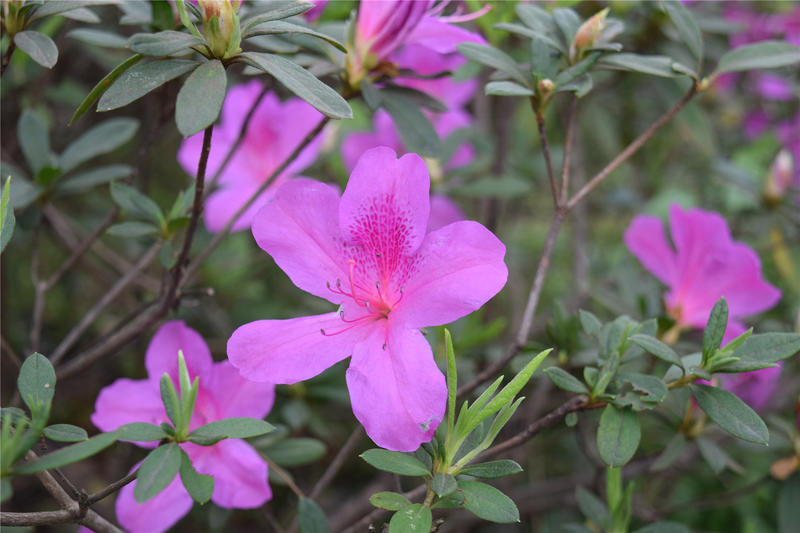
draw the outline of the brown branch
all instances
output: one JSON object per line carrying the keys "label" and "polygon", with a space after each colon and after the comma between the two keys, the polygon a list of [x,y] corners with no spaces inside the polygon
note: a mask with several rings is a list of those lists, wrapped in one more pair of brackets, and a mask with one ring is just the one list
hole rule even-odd
{"label": "brown branch", "polygon": [[116,492],[136,479],[138,468],[124,477],[117,481],[110,484],[102,490],[87,496],[85,505],[90,506]]}
{"label": "brown branch", "polygon": [[554,207],[558,209],[560,205],[558,189],[556,182],[555,173],[552,162],[550,152],[546,131],[544,113],[536,111],[536,119],[545,162],[546,162],[547,172],[550,184]]}
{"label": "brown branch", "polygon": [[567,203],[567,209],[572,209],[575,205],[598,185],[612,172],[631,156],[654,135],[657,131],[680,111],[697,93],[697,88],[695,83],[690,89],[678,103],[663,115],[638,137],[633,141],[618,155],[581,188]]}
{"label": "brown branch", "polygon": [[335,477],[338,472],[350,454],[355,448],[361,440],[364,434],[363,426],[359,425],[353,432],[337,453],[321,477],[314,486],[308,496],[312,499],[316,499]]}
{"label": "brown branch", "polygon": [[13,349],[4,337],[0,337],[1,347],[2,345],[2,351],[7,354],[13,363],[18,369],[21,368],[22,363],[22,359],[20,357]]}
{"label": "brown branch", "polygon": [[58,511],[30,512],[25,513],[9,512],[4,512],[0,513],[0,525],[5,526],[33,526],[57,524],[70,523],[74,522],[74,518],[71,512],[63,509]]}
{"label": "brown branch", "polygon": [[8,48],[6,52],[3,56],[0,65],[0,76],[4,73],[10,61],[10,59],[16,47],[16,42],[15,44],[13,37],[9,44]]}

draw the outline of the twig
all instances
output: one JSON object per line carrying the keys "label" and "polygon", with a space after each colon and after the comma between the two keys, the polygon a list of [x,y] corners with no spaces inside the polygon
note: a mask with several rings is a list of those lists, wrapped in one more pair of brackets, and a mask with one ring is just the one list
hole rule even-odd
{"label": "twig", "polygon": [[360,424],[352,433],[331,462],[321,477],[314,486],[309,496],[312,499],[316,499],[334,478],[350,454],[360,441],[364,433],[363,427]]}
{"label": "twig", "polygon": [[46,289],[39,276],[40,248],[40,243],[41,235],[40,228],[38,225],[33,232],[32,243],[31,272],[31,278],[35,295],[31,323],[30,338],[29,340],[30,352],[38,352],[43,319]]}
{"label": "twig", "polygon": [[86,497],[86,505],[90,506],[119,490],[137,478],[138,468],[124,477],[117,481],[112,483],[103,489]]}
{"label": "twig", "polygon": [[64,510],[58,511],[30,512],[25,513],[7,512],[0,513],[0,525],[5,526],[32,526],[71,523],[75,520],[71,512]]}
{"label": "twig", "polygon": [[574,94],[570,102],[567,123],[567,128],[565,136],[565,144],[562,163],[561,184],[561,189],[559,205],[566,203],[569,196],[569,170],[571,158],[572,145],[574,134],[574,130],[578,99]]}
{"label": "twig", "polygon": [[20,368],[22,364],[22,360],[20,357],[13,349],[4,337],[0,337],[3,352],[7,354],[17,368]]}
{"label": "twig", "polygon": [[536,112],[536,119],[541,143],[551,189],[554,206],[557,210],[560,205],[558,189],[556,182],[555,173],[551,159],[549,145],[546,132],[544,114],[541,112]]}
{"label": "twig", "polygon": [[268,457],[262,455],[267,462],[270,469],[272,469],[287,485],[295,494],[299,498],[305,497],[303,492],[296,484],[293,480],[291,476],[282,468],[275,463]]}
{"label": "twig", "polygon": [[3,56],[0,65],[0,76],[4,73],[10,61],[10,59],[16,47],[13,37],[9,44],[8,48],[6,52]]}

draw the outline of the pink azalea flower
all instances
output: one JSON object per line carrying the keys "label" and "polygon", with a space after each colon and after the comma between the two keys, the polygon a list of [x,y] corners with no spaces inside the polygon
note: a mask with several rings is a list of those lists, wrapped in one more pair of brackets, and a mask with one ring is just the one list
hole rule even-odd
{"label": "pink azalea flower", "polygon": [[314,0],[314,7],[304,13],[303,15],[309,22],[313,22],[317,20],[322,14],[327,6],[328,0]]}
{"label": "pink azalea flower", "polygon": [[[219,232],[263,183],[275,169],[281,165],[323,117],[316,109],[296,97],[281,102],[275,93],[269,92],[256,110],[242,143],[220,177],[219,188],[207,198],[204,217],[207,229],[211,232]],[[263,87],[259,81],[252,81],[229,89],[224,105],[220,123],[214,130],[207,172],[208,178],[215,174],[238,136],[246,115]],[[233,232],[249,228],[254,214],[272,196],[279,185],[304,170],[317,158],[323,136],[319,136],[275,179],[273,183],[234,224]],[[188,174],[195,175],[202,145],[202,132],[183,141],[178,153],[178,160]]]}
{"label": "pink azalea flower", "polygon": [[754,409],[759,410],[764,409],[775,391],[777,387],[782,365],[782,361],[779,366],[767,368],[755,371],[732,374],[719,374],[718,376],[723,387],[737,396]]}
{"label": "pink azalea flower", "polygon": [[[130,422],[146,422],[157,425],[168,420],[161,400],[159,380],[166,371],[178,387],[177,357],[179,349],[183,352],[190,376],[199,378],[199,390],[190,429],[217,420],[234,417],[263,418],[269,411],[274,399],[274,384],[246,381],[228,361],[214,363],[207,345],[199,334],[178,320],[165,323],[157,332],[146,351],[145,362],[149,378],[144,380],[119,379],[101,391],[91,420],[102,431],[111,431]],[[271,498],[271,491],[267,481],[267,464],[253,448],[241,439],[227,439],[208,447],[187,443],[180,444],[199,472],[214,476],[213,503],[226,508],[257,508]],[[192,508],[193,500],[183,486],[179,474],[166,489],[155,497],[140,505],[134,498],[135,481],[121,489],[116,505],[117,518],[126,530],[136,533],[159,533],[170,528]],[[147,448],[153,445],[137,442]]]}
{"label": "pink azalea flower", "polygon": [[669,210],[671,236],[674,248],[667,241],[662,221],[655,217],[643,215],[636,216],[623,236],[627,247],[648,270],[670,288],[664,298],[667,313],[681,325],[703,329],[716,301],[725,296],[729,307],[729,320],[724,343],[744,332],[746,328],[739,320],[747,316],[759,313],[773,307],[781,297],[780,291],[763,279],[760,261],[756,253],[746,244],[733,241],[726,222],[719,214],[694,208],[686,211],[674,203]]}
{"label": "pink azalea flower", "polygon": [[444,414],[447,393],[445,381],[420,328],[447,324],[481,307],[503,287],[507,278],[504,245],[482,225],[471,221],[457,222],[427,233],[430,208],[429,177],[423,160],[414,153],[398,158],[390,148],[380,147],[368,151],[360,158],[341,197],[335,188],[310,180],[292,180],[281,187],[272,201],[255,216],[252,231],[257,242],[298,287],[340,307],[336,312],[285,320],[261,320],[240,326],[228,340],[228,357],[247,379],[292,383],[311,378],[347,356],[352,356],[346,376],[354,414],[379,447],[410,452],[432,437]]}

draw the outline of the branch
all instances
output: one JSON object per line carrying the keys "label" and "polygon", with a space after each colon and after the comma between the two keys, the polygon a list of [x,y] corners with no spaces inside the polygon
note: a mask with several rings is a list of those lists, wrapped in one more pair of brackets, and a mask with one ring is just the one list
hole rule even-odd
{"label": "branch", "polygon": [[119,490],[130,483],[135,480],[138,473],[138,468],[135,469],[127,475],[119,480],[110,484],[103,489],[86,497],[86,505],[90,506]]}
{"label": "branch", "polygon": [[560,201],[558,205],[562,205],[567,202],[569,195],[569,171],[570,159],[572,148],[572,143],[574,135],[574,129],[578,98],[573,95],[569,106],[567,128],[565,138],[565,144],[562,163],[561,186]]}
{"label": "branch", "polygon": [[33,526],[57,524],[70,523],[75,522],[71,512],[64,510],[57,511],[31,512],[27,513],[5,512],[0,513],[0,525],[5,526]]}
{"label": "branch", "polygon": [[0,65],[0,76],[4,73],[9,63],[11,57],[16,47],[16,45],[13,38],[12,38],[10,43],[6,52],[3,56]]}
{"label": "branch", "polygon": [[331,462],[321,477],[314,486],[309,495],[310,499],[316,499],[334,478],[350,454],[355,448],[363,437],[364,432],[363,428],[360,424],[353,432]]}
{"label": "branch", "polygon": [[536,111],[536,119],[544,157],[545,161],[553,199],[554,206],[557,210],[560,206],[558,189],[556,183],[555,173],[551,159],[549,146],[545,126],[545,119],[543,113]]}

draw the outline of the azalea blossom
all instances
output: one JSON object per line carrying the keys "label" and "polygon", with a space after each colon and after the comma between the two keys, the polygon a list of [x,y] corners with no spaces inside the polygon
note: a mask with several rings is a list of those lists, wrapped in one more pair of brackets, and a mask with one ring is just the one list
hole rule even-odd
{"label": "azalea blossom", "polygon": [[716,377],[720,379],[722,386],[727,390],[733,393],[754,409],[761,410],[766,406],[777,388],[783,361],[776,366],[754,371],[731,374],[720,374]]}
{"label": "azalea blossom", "polygon": [[726,222],[719,214],[695,208],[684,210],[674,203],[669,210],[670,231],[673,247],[667,240],[662,222],[656,217],[641,215],[634,218],[624,236],[627,247],[650,272],[670,288],[663,298],[667,312],[679,325],[703,329],[714,305],[720,297],[726,297],[729,309],[729,320],[724,339],[725,343],[747,330],[740,319],[772,308],[781,297],[780,291],[763,279],[759,257],[748,245],[733,240]]}
{"label": "azalea blossom", "polygon": [[481,307],[506,284],[505,247],[490,231],[474,221],[459,221],[428,233],[430,180],[423,160],[414,153],[398,158],[392,149],[380,146],[362,154],[341,197],[335,188],[312,180],[298,179],[285,183],[254,219],[252,231],[258,245],[270,255],[296,286],[339,307],[335,312],[286,320],[261,320],[240,326],[228,340],[228,357],[247,379],[290,384],[311,378],[342,359],[352,356],[346,376],[353,412],[373,440],[381,447],[409,452],[430,439],[443,417],[447,393],[445,381],[433,358],[432,349],[419,328],[447,324]]}
{"label": "azalea blossom", "polygon": [[[199,377],[199,389],[189,430],[213,421],[234,417],[263,418],[270,411],[274,398],[274,384],[246,381],[228,361],[215,363],[205,342],[199,334],[179,320],[164,323],[153,338],[144,357],[149,379],[142,380],[120,379],[100,391],[91,421],[103,431],[112,431],[130,422],[145,422],[158,425],[169,420],[161,399],[159,382],[165,371],[178,387],[178,351],[182,350],[191,379]],[[272,498],[267,479],[267,463],[249,444],[239,439],[225,439],[212,446],[200,446],[189,442],[180,444],[198,472],[214,476],[213,503],[226,508],[256,508]],[[152,499],[140,504],[134,498],[135,481],[122,488],[116,503],[117,518],[127,531],[134,533],[159,533],[170,528],[192,508],[193,501],[177,474],[168,487]],[[154,447],[152,443],[135,443],[147,447]]]}
{"label": "azalea blossom", "polygon": [[[243,141],[219,178],[219,189],[210,194],[205,204],[204,218],[207,229],[212,232],[219,232],[265,181],[290,155],[302,141],[318,124],[323,116],[309,104],[298,98],[290,98],[282,102],[275,93],[270,91],[265,96],[254,113]],[[220,124],[214,129],[206,176],[213,176],[220,167],[226,155],[235,142],[248,112],[263,87],[257,80],[230,88],[224,102]],[[314,162],[320,150],[322,139],[321,134],[303,150],[234,224],[233,232],[249,228],[253,216],[272,195],[280,184],[297,175]],[[203,134],[199,133],[183,141],[178,153],[178,160],[186,172],[194,176],[200,156]]]}

